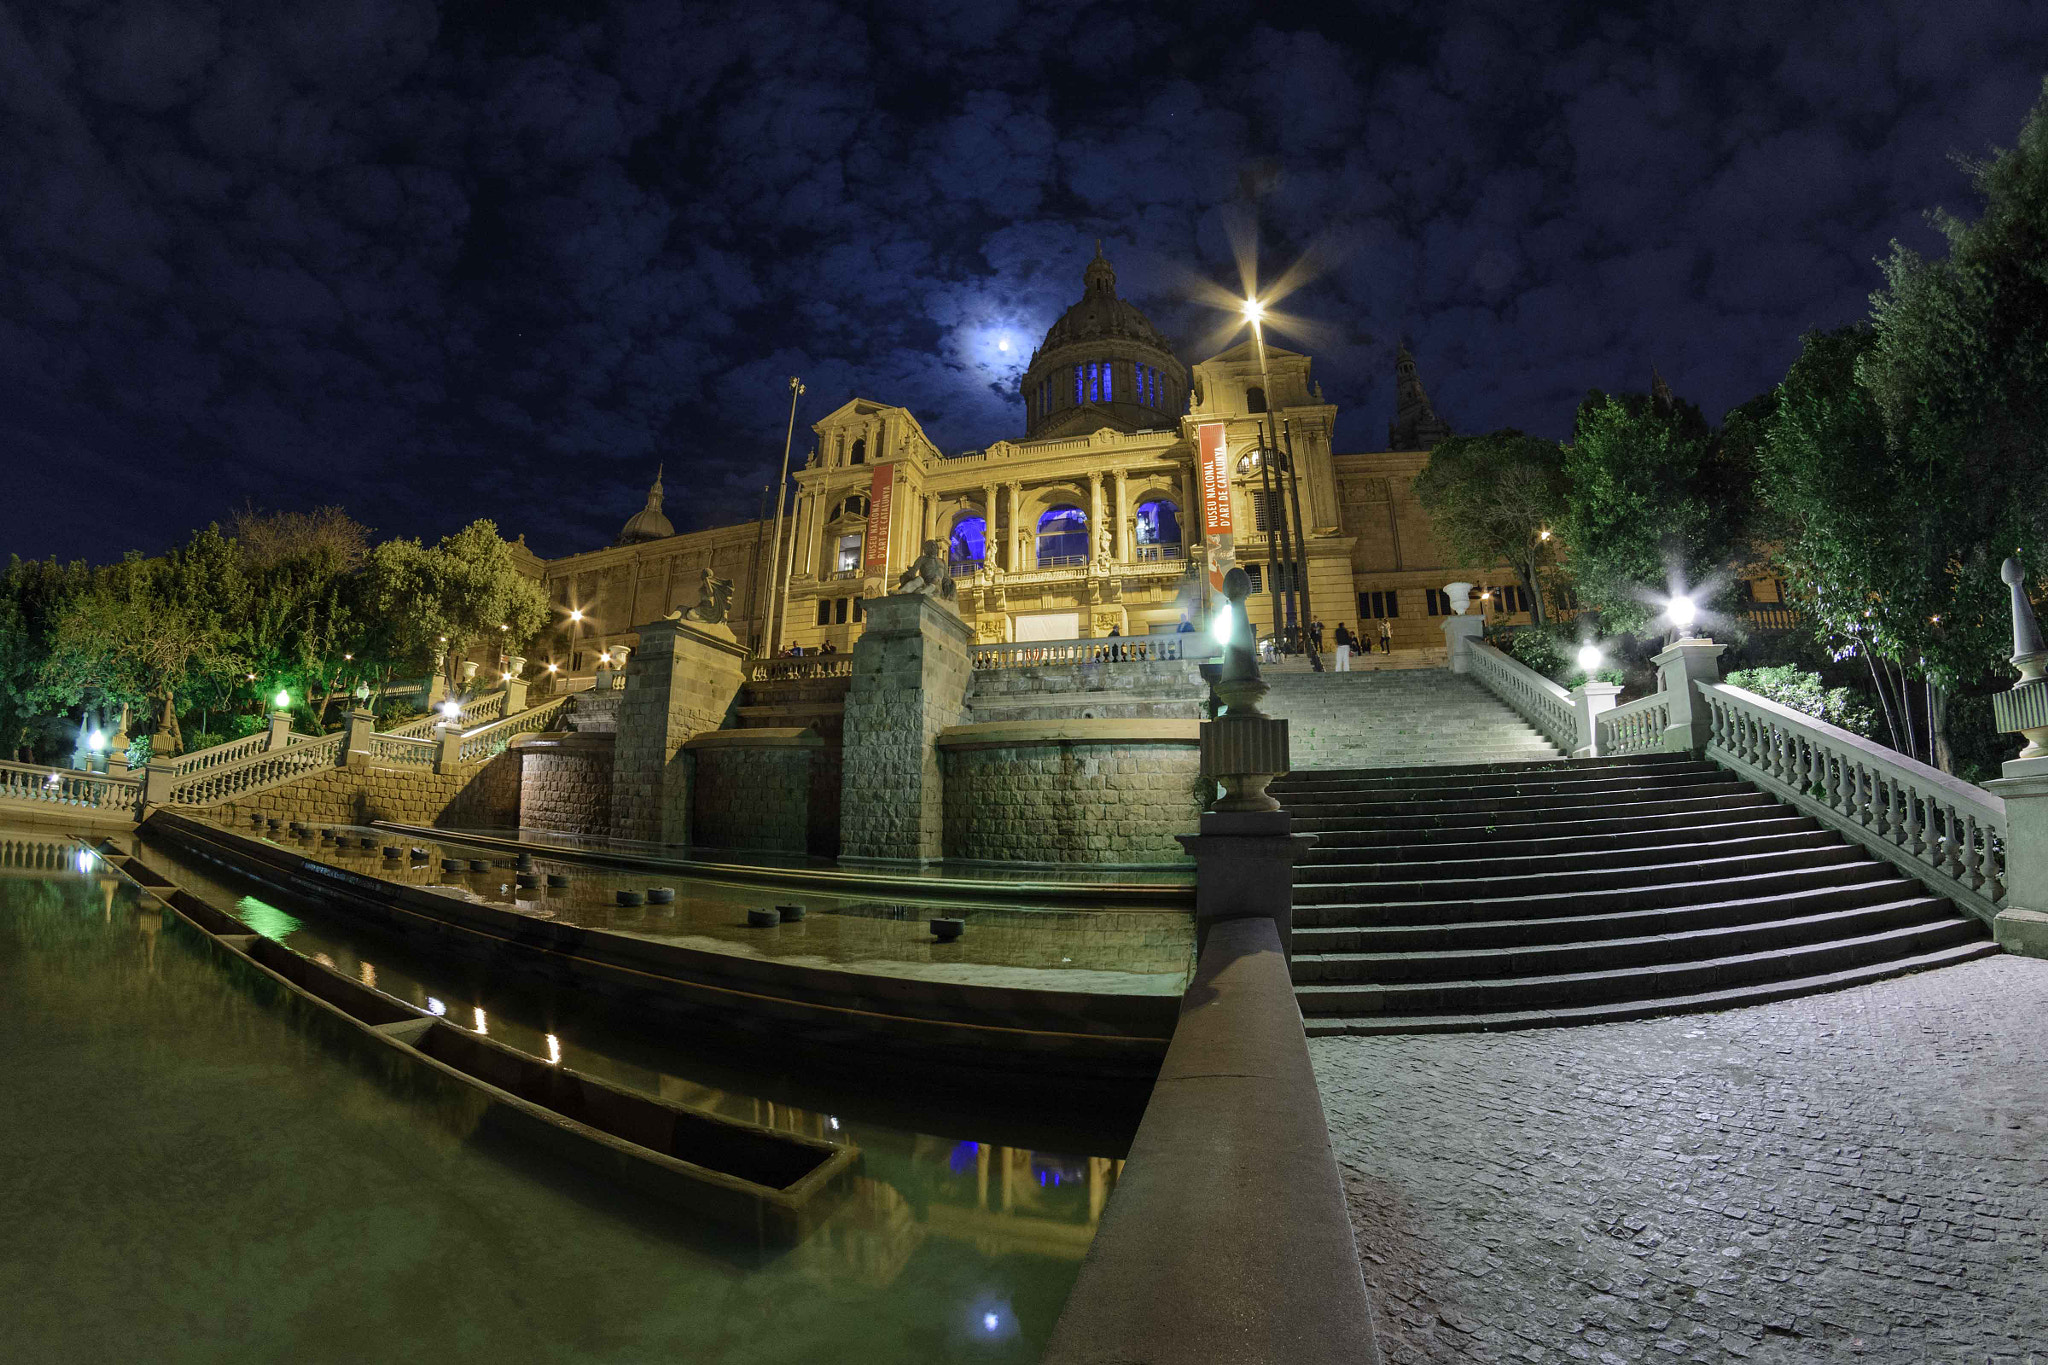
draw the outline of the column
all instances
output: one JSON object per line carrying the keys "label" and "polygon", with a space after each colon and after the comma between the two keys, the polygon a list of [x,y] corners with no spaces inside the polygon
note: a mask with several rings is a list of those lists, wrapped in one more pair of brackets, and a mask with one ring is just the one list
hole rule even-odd
{"label": "column", "polygon": [[1092,562],[1103,524],[1104,510],[1102,476],[1100,471],[1091,470],[1089,475],[1090,485],[1090,502],[1088,532],[1088,557]]}
{"label": "column", "polygon": [[1010,483],[1005,486],[1007,491],[1007,510],[1010,527],[1008,534],[1009,548],[1005,568],[1013,571],[1027,567],[1020,539],[1022,532],[1019,523],[1021,515],[1020,504],[1021,489],[1019,483]]}
{"label": "column", "polygon": [[1184,550],[1190,550],[1202,541],[1203,513],[1196,493],[1197,483],[1193,465],[1182,465],[1179,469],[1178,481],[1181,495],[1180,518],[1181,531]]}
{"label": "column", "polygon": [[1135,557],[1134,547],[1131,542],[1130,512],[1128,501],[1128,479],[1126,470],[1119,468],[1113,472],[1116,513],[1115,557],[1122,562],[1132,562]]}
{"label": "column", "polygon": [[998,519],[997,488],[994,483],[989,483],[983,489],[984,531],[984,550],[985,562],[990,568],[1001,567],[1006,568],[1011,567],[1003,562],[997,544]]}

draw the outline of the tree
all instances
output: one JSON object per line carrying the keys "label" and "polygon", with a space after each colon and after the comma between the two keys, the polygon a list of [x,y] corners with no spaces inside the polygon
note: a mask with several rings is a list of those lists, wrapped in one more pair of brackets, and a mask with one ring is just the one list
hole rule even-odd
{"label": "tree", "polygon": [[354,520],[339,506],[322,507],[306,513],[277,512],[265,513],[248,504],[232,518],[228,534],[241,548],[246,566],[257,573],[289,562],[322,559],[334,562],[342,572],[354,571],[368,558],[371,530]]}
{"label": "tree", "polygon": [[61,685],[46,668],[59,622],[89,580],[89,570],[82,564],[62,565],[55,561],[24,561],[13,557],[0,580],[0,756],[33,758],[36,747],[51,740],[58,718],[84,701],[82,694]]}
{"label": "tree", "polygon": [[1510,428],[1486,435],[1450,438],[1438,444],[1414,485],[1415,495],[1430,515],[1437,534],[1462,567],[1489,568],[1504,563],[1513,567],[1532,605],[1533,621],[1542,626],[1547,616],[1539,573],[1554,557],[1556,538],[1552,530],[1564,514],[1567,484],[1560,445]]}
{"label": "tree", "polygon": [[529,645],[549,619],[549,604],[541,585],[518,571],[510,548],[489,520],[478,520],[429,548],[412,539],[389,540],[372,549],[367,567],[364,597],[378,625],[377,648],[395,659],[417,659],[446,645],[450,659],[489,643],[515,653]]}
{"label": "tree", "polygon": [[1846,634],[1869,662],[1898,747],[1911,754],[1924,745],[1930,759],[1947,768],[1946,697],[2004,685],[2010,642],[2006,590],[1998,576],[2004,557],[2016,553],[2037,579],[2048,571],[2048,506],[2039,495],[2048,467],[2048,94],[2047,82],[2014,147],[1970,169],[1984,210],[1974,223],[1935,213],[1949,248],[1944,258],[1927,261],[1895,243],[1868,325],[1810,337],[1787,379],[1763,450],[1768,498],[1787,529],[1782,553],[1803,603],[1824,627]]}
{"label": "tree", "polygon": [[1569,566],[1581,600],[1599,612],[1603,629],[1615,633],[1639,632],[1662,611],[1657,595],[1666,588],[1687,591],[1706,610],[1734,584],[1730,564],[1745,556],[1754,499],[1743,451],[1729,448],[1694,405],[1671,397],[1661,388],[1657,395],[1590,393],[1581,405],[1563,464],[1572,490],[1562,529]]}

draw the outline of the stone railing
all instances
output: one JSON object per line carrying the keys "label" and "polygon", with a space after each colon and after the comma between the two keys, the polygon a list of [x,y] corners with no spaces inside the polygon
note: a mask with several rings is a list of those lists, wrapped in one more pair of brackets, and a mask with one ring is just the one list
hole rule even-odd
{"label": "stone railing", "polygon": [[971,665],[975,670],[1096,663],[1197,660],[1219,657],[1221,648],[1205,630],[1166,634],[1053,641],[1034,641],[974,646]]}
{"label": "stone railing", "polygon": [[433,768],[437,761],[440,746],[431,738],[415,738],[391,734],[375,734],[370,739],[368,753],[371,762],[387,766]]}
{"label": "stone railing", "polygon": [[1791,608],[1780,604],[1752,604],[1743,611],[1743,619],[1751,630],[1766,633],[1789,631],[1805,623],[1803,615]]}
{"label": "stone railing", "polygon": [[166,803],[202,807],[216,805],[234,798],[292,781],[318,769],[337,767],[345,750],[346,731],[337,731],[326,736],[250,755],[238,761],[172,780],[165,797]]}
{"label": "stone railing", "polygon": [[1620,756],[1661,751],[1664,747],[1666,732],[1670,724],[1670,699],[1661,692],[1602,713],[1597,719],[1597,753],[1602,756]]}
{"label": "stone railing", "polygon": [[1570,692],[1492,646],[1474,639],[1467,647],[1471,675],[1567,755],[1584,748],[1589,740],[1580,733],[1578,709]]}
{"label": "stone railing", "polygon": [[171,760],[174,771],[181,777],[187,776],[236,762],[267,749],[270,743],[270,735],[267,729],[245,737],[187,753]]}
{"label": "stone railing", "polygon": [[516,736],[550,728],[563,705],[565,698],[556,698],[537,706],[465,733],[458,748],[458,760],[462,762],[482,762],[502,752]]}
{"label": "stone railing", "polygon": [[1138,563],[1174,562],[1184,560],[1185,552],[1181,543],[1156,543],[1142,544],[1135,547],[1133,562]]}
{"label": "stone railing", "polygon": [[811,654],[797,657],[760,660],[750,665],[747,677],[750,682],[763,682],[850,677],[852,673],[852,654]]}
{"label": "stone railing", "polygon": [[141,785],[137,779],[82,771],[0,762],[0,803],[76,809],[107,810],[134,814],[140,807]]}
{"label": "stone railing", "polygon": [[1993,919],[2005,897],[2008,826],[2005,802],[1995,795],[1854,734],[1727,684],[1701,682],[1695,686],[1712,719],[1706,757],[1838,830],[1984,920]]}
{"label": "stone railing", "polygon": [[[496,692],[484,694],[461,704],[457,719],[460,724],[474,726],[497,719],[503,715],[506,694],[502,689]],[[444,717],[437,709],[426,715],[404,723],[381,733],[403,738],[430,738],[436,725],[442,722]]]}

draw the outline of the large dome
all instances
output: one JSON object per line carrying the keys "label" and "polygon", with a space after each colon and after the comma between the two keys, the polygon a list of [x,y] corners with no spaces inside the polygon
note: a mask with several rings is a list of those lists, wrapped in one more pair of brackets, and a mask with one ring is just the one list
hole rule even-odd
{"label": "large dome", "polygon": [[626,523],[616,544],[626,545],[670,537],[675,534],[674,528],[662,511],[664,495],[660,468],[650,489],[645,506]]}
{"label": "large dome", "polygon": [[1020,388],[1027,410],[1026,438],[1080,434],[1110,425],[1126,431],[1176,425],[1185,405],[1187,374],[1164,335],[1132,304],[1116,295],[1115,272],[1097,245],[1096,257],[1085,267],[1083,296],[1054,323],[1033,356]]}

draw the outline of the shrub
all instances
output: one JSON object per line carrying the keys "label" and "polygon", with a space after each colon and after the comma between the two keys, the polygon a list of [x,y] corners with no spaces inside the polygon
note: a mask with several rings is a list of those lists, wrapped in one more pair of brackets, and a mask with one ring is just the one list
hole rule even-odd
{"label": "shrub", "polygon": [[416,719],[425,714],[421,707],[409,700],[393,700],[385,703],[378,715],[378,729],[387,730]]}
{"label": "shrub", "polygon": [[1869,704],[1846,687],[1826,688],[1818,674],[1789,665],[1735,671],[1726,676],[1727,683],[1866,738],[1876,739],[1876,715]]}

